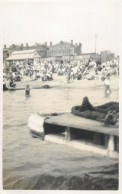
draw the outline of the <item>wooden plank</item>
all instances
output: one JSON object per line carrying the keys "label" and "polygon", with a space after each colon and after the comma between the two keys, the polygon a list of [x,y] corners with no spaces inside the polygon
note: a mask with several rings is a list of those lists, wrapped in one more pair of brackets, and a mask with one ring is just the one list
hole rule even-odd
{"label": "wooden plank", "polygon": [[108,143],[108,151],[114,151],[114,146],[115,148],[114,143],[114,136],[112,135],[110,135]]}
{"label": "wooden plank", "polygon": [[101,154],[105,156],[109,155],[108,156],[110,157],[119,159],[118,158],[119,156],[119,153],[114,151],[109,151],[108,153],[108,150],[102,146],[97,146],[93,144],[85,142],[85,141],[74,140],[70,141],[66,141],[66,139],[57,135],[51,134],[45,136],[45,140],[48,141],[55,143],[62,144],[75,148],[85,151],[92,151],[92,152],[97,154]]}
{"label": "wooden plank", "polygon": [[45,123],[58,125],[66,127],[70,127],[78,129],[91,131],[99,133],[107,134],[112,135],[119,136],[119,130],[118,128],[105,126],[104,123],[103,123],[89,119],[84,118],[76,116],[70,113],[65,113],[67,114],[55,116],[49,117],[49,118],[45,120]]}

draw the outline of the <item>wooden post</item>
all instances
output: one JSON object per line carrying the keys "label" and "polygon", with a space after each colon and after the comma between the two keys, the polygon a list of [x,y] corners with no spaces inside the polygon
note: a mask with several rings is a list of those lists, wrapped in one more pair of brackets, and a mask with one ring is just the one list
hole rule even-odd
{"label": "wooden post", "polygon": [[114,136],[112,135],[110,135],[108,143],[108,151],[113,152],[114,150]]}
{"label": "wooden post", "polygon": [[71,134],[70,127],[67,127],[66,130],[66,134],[65,138],[66,136],[66,141],[70,141],[71,139]]}

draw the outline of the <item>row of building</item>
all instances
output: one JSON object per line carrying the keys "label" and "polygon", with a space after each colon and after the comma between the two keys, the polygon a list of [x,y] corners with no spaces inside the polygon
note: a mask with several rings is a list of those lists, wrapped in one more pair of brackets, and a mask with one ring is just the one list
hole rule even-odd
{"label": "row of building", "polygon": [[57,44],[53,45],[51,41],[49,46],[48,46],[46,41],[45,44],[43,44],[35,43],[37,44],[30,46],[27,44],[24,46],[23,44],[19,45],[16,45],[14,44],[7,48],[5,44],[3,50],[3,62],[8,61],[12,61],[10,62],[17,61],[25,61],[25,60],[29,62],[47,62],[45,61],[52,62],[56,62],[61,63],[73,60],[77,61],[82,59],[89,60],[89,59],[102,62],[106,61],[111,60],[114,58],[114,54],[109,51],[103,51],[99,54],[95,53],[82,53],[82,45],[81,43],[77,44],[78,43],[74,44],[72,39],[71,42],[65,42],[61,41]]}

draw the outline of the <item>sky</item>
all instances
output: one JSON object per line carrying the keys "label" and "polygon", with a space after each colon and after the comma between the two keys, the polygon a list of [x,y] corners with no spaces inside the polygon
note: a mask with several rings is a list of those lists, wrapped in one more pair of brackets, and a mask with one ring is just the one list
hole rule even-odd
{"label": "sky", "polygon": [[70,42],[72,39],[74,43],[82,43],[82,49],[83,53],[95,51],[95,35],[97,35],[96,44],[96,51],[99,52],[103,50],[109,50],[118,54],[119,52],[119,0],[40,0],[36,1],[20,0],[15,1],[7,0],[2,0],[2,39],[3,45],[6,44],[9,46],[11,44],[24,44],[28,43],[31,45],[35,43],[44,43],[47,42],[48,46],[51,40],[54,45],[60,41],[65,41]]}

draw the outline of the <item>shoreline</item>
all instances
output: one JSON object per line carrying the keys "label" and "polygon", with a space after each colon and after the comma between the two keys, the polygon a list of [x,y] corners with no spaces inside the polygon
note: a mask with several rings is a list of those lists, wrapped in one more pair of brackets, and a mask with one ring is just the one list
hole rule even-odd
{"label": "shoreline", "polygon": [[[40,81],[39,79],[37,80],[33,80],[28,77],[24,77],[23,76],[22,81],[18,82],[16,82],[17,87],[23,87],[27,84],[30,84],[30,86],[34,86],[36,87],[44,85],[50,85],[52,87],[61,87],[63,88],[68,87],[70,89],[72,87],[87,89],[90,87],[103,87],[104,89],[104,81],[99,80],[101,79],[91,80],[84,79],[80,80],[70,80],[70,83],[67,83],[67,81],[66,76],[58,76],[54,74],[54,79],[51,81]],[[119,77],[113,77],[112,75],[110,82],[111,82],[110,84],[113,89],[115,89],[119,90],[119,81]],[[115,81],[117,83],[118,81],[118,84],[115,85]]]}
{"label": "shoreline", "polygon": [[[92,104],[99,105],[110,101],[114,101],[119,102],[119,77],[116,77],[112,76],[110,82],[110,86],[112,91],[111,95],[107,98],[105,98],[104,93],[104,81],[99,80],[101,79],[93,80],[89,80],[85,79],[81,80],[70,80],[70,83],[67,83],[67,81],[66,76],[58,76],[55,74],[53,75],[54,79],[51,81],[47,81],[33,80],[33,81],[28,77],[23,77],[22,81],[20,82],[16,82],[16,87],[20,87],[25,88],[26,84],[29,84],[31,89],[30,93],[31,92],[32,94],[35,89],[32,88],[37,88],[41,87],[40,91],[43,89],[45,90],[49,90],[51,95],[56,88],[56,90],[67,91],[67,96],[68,94],[68,93],[72,93],[73,97],[74,97],[75,95],[77,100],[77,95],[81,94],[80,95],[79,98],[81,99],[81,103],[82,101],[81,97],[87,96],[91,102]],[[49,85],[51,87],[49,88],[41,88],[45,85]],[[80,90],[80,93],[79,92]],[[77,106],[77,103],[76,104]]]}

